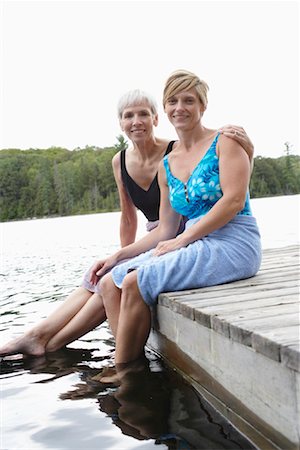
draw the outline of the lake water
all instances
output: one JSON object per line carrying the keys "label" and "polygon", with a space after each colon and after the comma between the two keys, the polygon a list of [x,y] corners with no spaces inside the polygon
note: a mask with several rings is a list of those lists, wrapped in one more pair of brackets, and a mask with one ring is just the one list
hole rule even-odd
{"label": "lake water", "polygon": [[[128,378],[126,388],[104,387],[90,378],[103,367],[111,364],[114,345],[108,326],[104,324],[62,350],[40,358],[2,361],[1,366],[2,416],[1,450],[26,449],[151,449],[158,448],[187,449],[219,449],[252,448],[250,444],[220,416],[214,412],[202,398],[173,371],[169,370],[154,354],[146,353],[151,366],[144,367],[139,378],[135,374]],[[78,285],[85,270],[96,259],[111,253],[119,246],[118,229],[120,212],[113,213],[0,223],[1,249],[1,343],[21,333],[42,318],[46,316]],[[252,200],[252,208],[260,226],[263,248],[281,247],[299,243],[299,213],[300,195]],[[139,214],[139,236],[144,235],[145,219]]]}

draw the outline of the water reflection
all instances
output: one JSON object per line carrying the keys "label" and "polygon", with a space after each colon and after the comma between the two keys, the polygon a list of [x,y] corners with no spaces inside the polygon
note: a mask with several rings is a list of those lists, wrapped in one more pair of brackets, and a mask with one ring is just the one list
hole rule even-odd
{"label": "water reflection", "polygon": [[[169,449],[251,449],[255,448],[212,408],[204,399],[199,396],[193,388],[182,380],[175,371],[169,369],[153,354],[148,351],[146,357],[118,369],[119,383],[107,385],[94,380],[101,366],[104,368],[112,364],[112,359],[108,356],[96,357],[94,350],[74,349],[65,349],[37,358],[30,358],[18,360],[2,360],[2,378],[20,375],[25,372],[35,375],[41,375],[33,383],[37,385],[46,384],[50,387],[53,382],[59,379],[73,374],[77,375],[76,380],[66,392],[60,392],[59,397],[60,401],[74,401],[90,399],[96,399],[99,411],[111,420],[111,424],[121,430],[122,434],[133,438],[138,441],[146,441],[153,440],[155,445],[161,445]],[[60,413],[63,414],[63,406]]]}
{"label": "water reflection", "polygon": [[138,439],[155,439],[156,444],[164,444],[171,449],[250,449],[254,447],[237,433],[219,414],[197,395],[194,389],[183,381],[175,372],[162,367],[161,370],[151,370],[148,358],[143,358],[131,364],[127,364],[118,373],[120,377],[120,386],[113,392],[99,396],[100,409],[108,414],[124,434],[128,434]]}
{"label": "water reflection", "polygon": [[122,369],[117,370],[120,384],[115,391],[99,398],[100,409],[108,414],[112,418],[114,423],[121,429],[124,434],[128,434],[140,440],[147,439],[158,439],[169,432],[168,419],[170,411],[170,403],[171,387],[167,380],[166,374],[163,370],[155,371],[150,371],[150,363],[148,359],[143,357],[136,361],[122,366]]}

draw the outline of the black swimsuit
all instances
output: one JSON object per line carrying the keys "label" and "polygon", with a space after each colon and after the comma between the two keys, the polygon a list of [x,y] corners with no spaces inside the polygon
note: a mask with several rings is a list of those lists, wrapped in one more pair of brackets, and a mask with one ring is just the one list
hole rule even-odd
{"label": "black swimsuit", "polygon": [[[125,161],[125,154],[126,150],[122,150],[120,155],[121,169],[121,174],[124,185],[131,199],[134,204],[146,217],[150,221],[154,221],[158,220],[159,216],[160,196],[160,192],[158,182],[158,178],[157,173],[155,176],[148,190],[145,190],[138,185],[130,176],[127,171]],[[172,149],[173,145],[175,141],[171,141],[168,145],[165,154],[166,156]]]}

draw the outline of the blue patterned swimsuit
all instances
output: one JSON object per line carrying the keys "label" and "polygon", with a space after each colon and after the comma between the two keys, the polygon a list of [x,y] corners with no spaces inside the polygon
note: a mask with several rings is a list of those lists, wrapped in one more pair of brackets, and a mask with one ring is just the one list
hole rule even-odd
{"label": "blue patterned swimsuit", "polygon": [[[261,259],[260,235],[255,219],[251,214],[249,202],[249,194],[247,196],[244,207],[230,222],[206,236],[186,246],[159,256],[153,256],[153,249],[113,268],[111,274],[114,282],[117,287],[121,288],[124,279],[130,271],[136,270],[138,287],[145,302],[150,306],[155,305],[158,295],[163,292],[179,291],[220,284],[253,276],[259,268]],[[223,195],[219,180],[219,160],[216,154],[217,135],[202,159],[193,171],[187,183],[182,182],[171,174],[167,156],[164,160],[169,188],[169,196],[172,207],[179,213],[187,217],[186,229],[191,226],[205,215]]]}
{"label": "blue patterned swimsuit", "polygon": [[[177,212],[190,219],[205,215],[212,207],[223,195],[220,184],[219,175],[219,159],[216,153],[216,148],[219,136],[217,135],[201,160],[193,171],[186,184],[173,175],[170,169],[168,155],[163,158],[164,166],[166,171],[169,190],[169,197],[171,205]],[[249,194],[248,192],[243,210],[238,213],[240,215],[252,215],[249,200]]]}

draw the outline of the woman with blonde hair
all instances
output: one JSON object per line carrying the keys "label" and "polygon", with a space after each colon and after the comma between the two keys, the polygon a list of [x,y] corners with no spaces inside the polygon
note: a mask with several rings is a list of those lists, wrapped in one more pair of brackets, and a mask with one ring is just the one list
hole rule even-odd
{"label": "woman with blonde hair", "polygon": [[[207,84],[196,75],[186,70],[179,70],[170,75],[165,84],[163,99],[164,109],[179,138],[174,144],[172,152],[165,156],[159,166],[159,183],[161,195],[158,227],[140,240],[121,249],[110,257],[95,264],[92,281],[96,282],[99,276],[104,305],[109,323],[116,340],[116,352],[115,357],[117,372],[124,364],[138,359],[142,353],[150,331],[151,309],[156,303],[158,295],[163,292],[178,291],[225,283],[254,276],[260,267],[261,257],[260,236],[256,221],[251,212],[248,190],[251,170],[248,157],[237,142],[221,134],[215,129],[206,128],[202,121],[207,105]],[[177,234],[181,215],[188,218],[183,233]],[[126,258],[131,258],[128,262],[117,264]]]}

